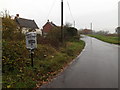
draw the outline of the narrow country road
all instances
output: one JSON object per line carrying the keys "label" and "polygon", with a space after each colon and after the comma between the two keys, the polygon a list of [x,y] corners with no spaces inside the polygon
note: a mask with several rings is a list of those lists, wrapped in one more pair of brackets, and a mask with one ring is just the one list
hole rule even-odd
{"label": "narrow country road", "polygon": [[86,36],[83,36],[82,41],[83,39],[86,43],[85,49],[82,52],[76,60],[63,72],[59,75],[58,76],[57,78],[53,79],[53,81],[48,84],[43,85],[42,88],[118,88],[118,50],[119,46],[103,42],[97,39]]}

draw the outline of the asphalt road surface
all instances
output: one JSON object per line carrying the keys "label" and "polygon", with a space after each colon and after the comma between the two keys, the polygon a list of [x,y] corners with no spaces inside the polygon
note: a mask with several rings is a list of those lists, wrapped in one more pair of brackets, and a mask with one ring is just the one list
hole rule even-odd
{"label": "asphalt road surface", "polygon": [[82,52],[76,60],[63,72],[55,78],[54,77],[53,81],[48,84],[43,85],[41,88],[118,88],[118,50],[119,46],[118,45],[114,45],[112,44],[106,43],[97,39],[86,36],[83,36],[82,41],[83,39],[86,43],[85,49]]}

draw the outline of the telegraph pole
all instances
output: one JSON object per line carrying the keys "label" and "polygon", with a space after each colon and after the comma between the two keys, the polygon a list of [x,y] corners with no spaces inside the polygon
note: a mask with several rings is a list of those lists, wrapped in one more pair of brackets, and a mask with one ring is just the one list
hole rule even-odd
{"label": "telegraph pole", "polygon": [[75,27],[75,19],[74,21],[74,29]]}
{"label": "telegraph pole", "polygon": [[92,31],[92,23],[90,23],[91,29]]}
{"label": "telegraph pole", "polygon": [[63,30],[63,0],[61,0],[61,41],[63,44],[63,39],[64,35]]}

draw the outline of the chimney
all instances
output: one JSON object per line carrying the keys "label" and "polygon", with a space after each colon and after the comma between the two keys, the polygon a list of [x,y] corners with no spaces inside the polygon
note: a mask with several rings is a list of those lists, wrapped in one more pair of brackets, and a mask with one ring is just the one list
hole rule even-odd
{"label": "chimney", "polygon": [[49,19],[46,21],[49,22]]}
{"label": "chimney", "polygon": [[19,18],[19,14],[16,14],[16,18]]}

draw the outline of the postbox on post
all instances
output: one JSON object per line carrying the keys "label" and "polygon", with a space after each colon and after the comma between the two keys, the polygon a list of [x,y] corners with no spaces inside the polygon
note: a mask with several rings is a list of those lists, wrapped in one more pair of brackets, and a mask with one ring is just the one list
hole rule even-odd
{"label": "postbox on post", "polygon": [[37,36],[36,32],[27,32],[26,35],[26,47],[29,51],[30,49],[31,59],[31,65],[33,68],[33,59],[34,49],[38,48],[37,47],[37,43],[36,36]]}

